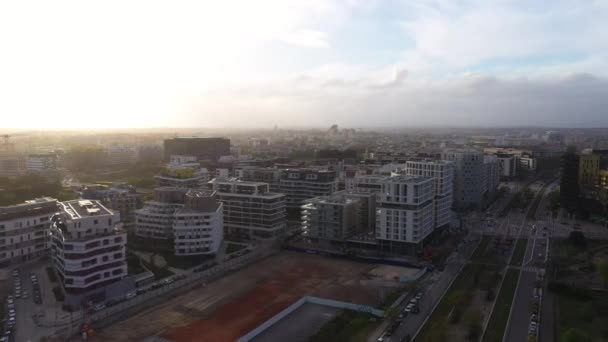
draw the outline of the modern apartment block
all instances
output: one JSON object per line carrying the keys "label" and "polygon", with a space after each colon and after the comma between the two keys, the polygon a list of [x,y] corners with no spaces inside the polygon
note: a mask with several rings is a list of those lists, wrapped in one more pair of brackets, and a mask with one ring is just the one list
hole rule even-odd
{"label": "modern apartment block", "polygon": [[518,157],[514,155],[504,154],[496,154],[498,165],[500,178],[508,181],[516,177],[520,162]]}
{"label": "modern apartment block", "polygon": [[50,218],[58,209],[58,201],[52,198],[44,197],[24,202],[20,204],[4,207],[0,207],[0,266],[4,267],[35,259],[48,254],[48,239],[50,224]]}
{"label": "modern apartment block", "polygon": [[405,175],[416,176],[432,177],[434,181],[435,196],[434,200],[435,204],[435,226],[438,227],[449,225],[451,218],[451,209],[453,202],[454,174],[454,163],[450,161],[442,160],[424,159],[407,161],[405,165]]}
{"label": "modern apartment block", "polygon": [[259,182],[242,181],[235,178],[226,179],[218,178],[209,182],[210,186],[217,192],[218,199],[224,205],[224,227],[225,233],[233,238],[242,240],[271,239],[282,236],[286,228],[286,206],[284,194],[271,192],[267,183]]}
{"label": "modern apartment block", "polygon": [[454,202],[458,208],[465,208],[473,206],[480,206],[483,200],[484,190],[483,177],[484,179],[484,167],[483,160],[484,156],[482,152],[475,150],[448,150],[441,153],[441,159],[454,162]]}
{"label": "modern apartment block", "polygon": [[209,161],[216,162],[220,157],[230,155],[230,140],[225,138],[173,138],[164,141],[164,150],[165,160],[169,161],[171,155],[187,155],[196,156],[198,161]]}
{"label": "modern apartment block", "polygon": [[126,251],[127,237],[126,231],[122,229],[119,214],[108,209],[98,201],[80,199],[60,203],[60,211],[51,217],[51,256],[52,262],[67,294],[75,295],[65,299],[73,304],[78,301],[78,295],[88,294],[98,291],[105,291],[104,288],[120,280],[127,275]]}
{"label": "modern apartment block", "polygon": [[376,237],[381,249],[412,254],[419,252],[422,246],[422,241],[433,232],[435,225],[434,199],[435,195],[435,179],[430,177],[412,176],[396,176],[387,178],[382,183],[382,188],[376,199]]}
{"label": "modern apartment block", "polygon": [[389,176],[381,175],[357,175],[353,177],[345,179],[345,190],[350,191],[363,191],[373,193],[378,193],[381,189],[381,184],[384,179]]}
{"label": "modern apartment block", "polygon": [[482,185],[482,189],[483,193],[487,199],[491,199],[496,192],[500,181],[500,165],[497,156],[491,155],[484,155],[483,163],[484,167],[484,172]]}
{"label": "modern apartment block", "polygon": [[344,192],[339,192],[328,196],[323,196],[305,200],[301,208],[303,237],[314,239],[337,241],[345,241],[362,230],[361,223],[361,199],[349,196]]}
{"label": "modern apartment block", "polygon": [[280,182],[280,192],[286,195],[286,205],[288,209],[299,210],[304,201],[311,198],[322,196],[327,196],[337,191],[337,185],[336,172],[334,171],[307,169],[287,169],[281,171]]}
{"label": "modern apartment block", "polygon": [[280,188],[279,183],[281,174],[281,170],[276,168],[264,167],[244,167],[235,170],[235,177],[239,179],[244,181],[261,182],[268,183],[271,192],[280,192]]}
{"label": "modern apartment block", "polygon": [[143,239],[147,247],[154,250],[159,250],[169,248],[178,256],[206,255],[216,253],[223,239],[223,206],[217,199],[215,192],[207,190],[170,187],[155,188],[155,200],[146,202],[143,208],[136,211],[136,221],[135,232],[137,237]]}

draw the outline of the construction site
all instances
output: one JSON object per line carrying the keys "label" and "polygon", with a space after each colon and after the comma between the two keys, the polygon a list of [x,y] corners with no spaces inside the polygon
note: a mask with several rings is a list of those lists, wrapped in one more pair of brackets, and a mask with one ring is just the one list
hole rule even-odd
{"label": "construction site", "polygon": [[142,312],[128,319],[100,330],[94,341],[132,341],[154,336],[177,342],[200,341],[228,342],[236,340],[306,295],[377,307],[385,298],[397,288],[404,285],[398,279],[412,275],[420,270],[406,267],[387,267],[383,265],[359,262],[295,252],[282,252],[226,276],[216,281],[186,293],[167,302]]}

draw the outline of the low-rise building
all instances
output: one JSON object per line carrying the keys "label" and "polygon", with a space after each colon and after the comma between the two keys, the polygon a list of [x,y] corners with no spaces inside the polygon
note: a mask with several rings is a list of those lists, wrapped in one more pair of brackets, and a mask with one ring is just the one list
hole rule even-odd
{"label": "low-rise building", "polygon": [[381,189],[381,184],[384,179],[388,177],[384,175],[357,175],[353,177],[345,179],[345,190],[350,191],[364,191],[372,193],[378,193]]}
{"label": "low-rise building", "polygon": [[100,185],[90,185],[85,187],[82,193],[83,198],[99,200],[107,207],[111,209],[119,212],[123,224],[126,229],[133,228],[135,221],[135,210],[139,207],[140,201],[140,197],[135,187],[127,184],[116,184],[112,186]]}
{"label": "low-rise building", "polygon": [[357,234],[362,230],[361,223],[361,200],[355,197],[349,196],[342,192],[330,195],[312,198],[304,201],[305,204],[301,206],[303,236],[313,239],[340,241],[344,241]]}
{"label": "low-rise building", "polygon": [[4,267],[32,260],[47,255],[48,251],[48,240],[50,225],[50,218],[58,209],[58,201],[52,198],[45,197],[39,198],[15,205],[0,207],[0,265]]}
{"label": "low-rise building", "polygon": [[285,194],[270,192],[268,183],[260,182],[239,181],[235,178],[225,179],[217,178],[209,182],[212,189],[217,192],[218,198],[224,207],[224,225],[225,233],[233,238],[246,240],[263,239],[273,239],[284,235],[286,227],[286,217]]}
{"label": "low-rise building", "polygon": [[209,180],[209,171],[205,168],[201,168],[199,162],[186,161],[178,159],[180,161],[173,160],[173,162],[167,165],[160,175],[154,177],[156,178],[158,187],[170,187],[189,188],[196,189],[205,188],[206,184]]}

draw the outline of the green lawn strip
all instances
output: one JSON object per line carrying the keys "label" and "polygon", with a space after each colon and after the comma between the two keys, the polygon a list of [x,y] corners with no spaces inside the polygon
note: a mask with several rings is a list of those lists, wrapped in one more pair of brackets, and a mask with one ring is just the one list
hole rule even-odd
{"label": "green lawn strip", "polygon": [[484,336],[481,342],[501,342],[505,331],[510,312],[514,294],[516,289],[520,271],[513,269],[509,269],[506,274],[501,289],[499,293]]}
{"label": "green lawn strip", "polygon": [[228,242],[227,244],[225,253],[228,254],[244,249],[248,246],[244,244],[239,244]]}
{"label": "green lawn strip", "polygon": [[608,340],[608,296],[593,296],[593,300],[585,300],[561,294],[557,294],[557,300],[559,307],[559,320],[558,324],[560,336],[571,334],[575,330],[577,335],[582,335],[587,337],[589,341],[604,341]]}
{"label": "green lawn strip", "polygon": [[364,332],[368,332],[377,324],[371,319],[375,316],[367,313],[362,313],[350,310],[345,310],[321,327],[321,328],[316,334],[309,338],[309,342],[338,342],[365,341],[366,333]]}
{"label": "green lawn strip", "polygon": [[519,266],[521,265],[525,255],[527,244],[527,239],[523,238],[519,238],[516,243],[512,258],[510,264]]}
{"label": "green lawn strip", "polygon": [[[434,336],[434,332],[436,326],[446,323],[448,316],[454,307],[459,305],[457,302],[467,297],[467,294],[475,289],[479,279],[479,276],[484,269],[484,265],[478,264],[466,264],[442,299],[416,337],[416,341],[422,341],[435,340],[430,336]],[[465,307],[460,310],[464,311]]]}
{"label": "green lawn strip", "polygon": [[485,235],[487,236],[483,236],[478,246],[474,252],[472,256],[472,260],[476,261],[483,260],[483,256],[484,256],[487,250],[487,248],[489,244],[493,237]]}

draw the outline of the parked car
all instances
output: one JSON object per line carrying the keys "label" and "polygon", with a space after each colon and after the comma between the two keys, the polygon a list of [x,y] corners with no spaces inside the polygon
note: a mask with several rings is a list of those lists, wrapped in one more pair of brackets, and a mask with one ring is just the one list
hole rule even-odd
{"label": "parked car", "polygon": [[133,291],[128,293],[125,296],[126,299],[130,299],[135,297],[137,296],[137,292]]}
{"label": "parked car", "polygon": [[106,308],[106,305],[104,303],[100,303],[100,304],[95,305],[93,308],[94,311],[98,311],[102,310]]}
{"label": "parked car", "polygon": [[422,292],[418,292],[415,296],[416,301],[417,300],[420,300],[422,298],[423,294]]}

